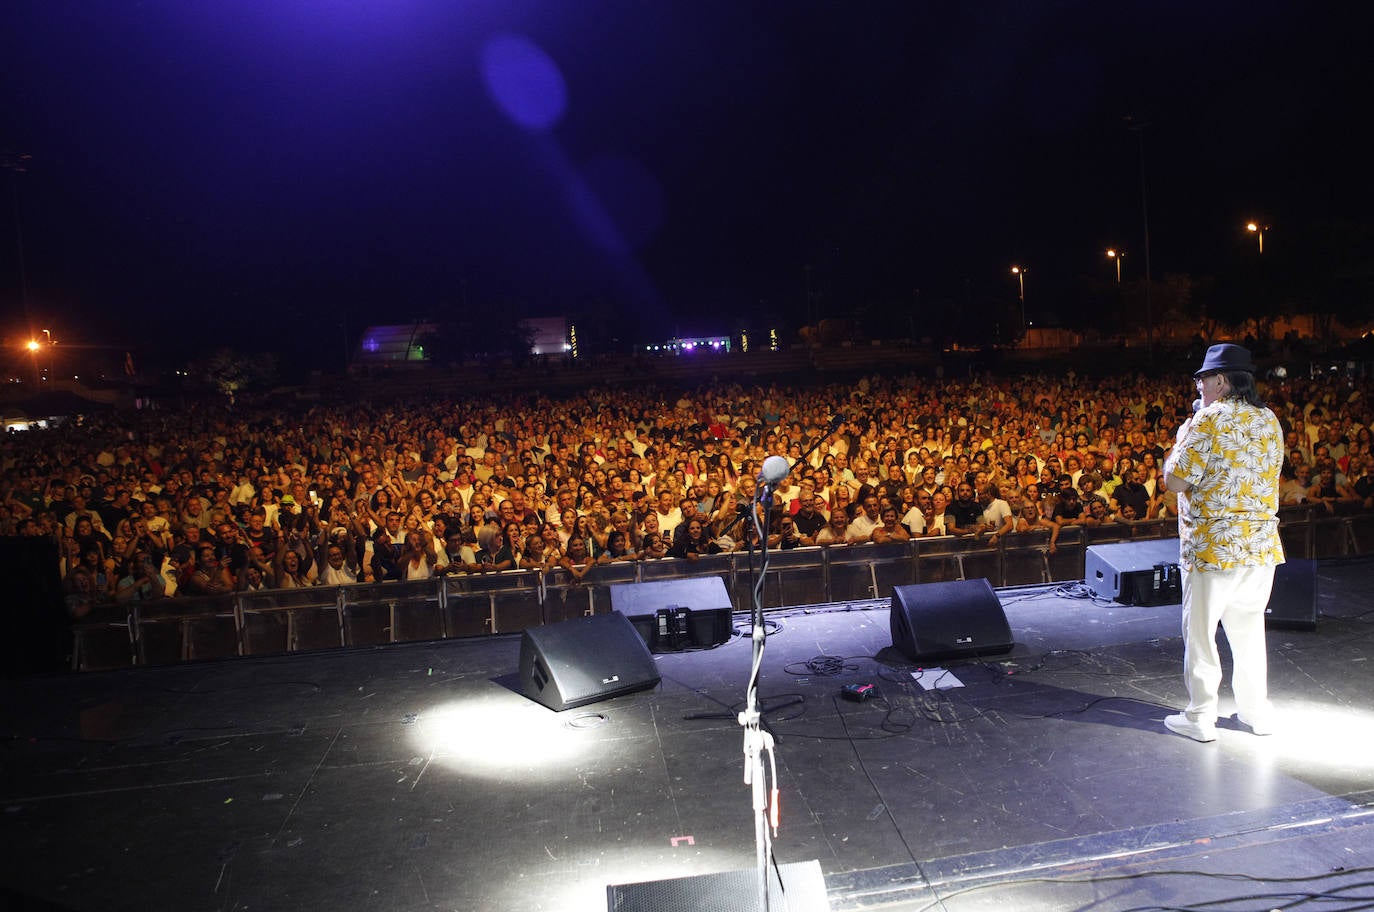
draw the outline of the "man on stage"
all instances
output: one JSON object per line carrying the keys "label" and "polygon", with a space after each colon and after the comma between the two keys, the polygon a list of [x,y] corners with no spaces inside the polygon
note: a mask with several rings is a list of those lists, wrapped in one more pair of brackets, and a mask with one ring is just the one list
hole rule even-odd
{"label": "man on stage", "polygon": [[1264,619],[1276,565],[1284,560],[1277,522],[1279,476],[1283,457],[1283,434],[1276,416],[1262,404],[1255,386],[1250,351],[1225,343],[1211,346],[1194,378],[1201,397],[1192,416],[1184,420],[1164,467],[1166,489],[1178,493],[1185,682],[1190,700],[1185,710],[1163,720],[1170,730],[1201,742],[1214,741],[1222,669],[1215,637],[1219,623],[1225,632],[1233,655],[1232,685],[1240,721],[1258,736],[1272,732],[1272,711],[1267,692],[1267,662]]}

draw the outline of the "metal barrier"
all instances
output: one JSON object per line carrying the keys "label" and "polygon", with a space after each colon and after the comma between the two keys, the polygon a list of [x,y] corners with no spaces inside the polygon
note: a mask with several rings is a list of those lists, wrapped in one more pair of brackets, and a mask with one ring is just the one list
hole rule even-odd
{"label": "metal barrier", "polygon": [[[73,668],[82,670],[356,646],[511,633],[530,627],[610,611],[610,585],[713,575],[723,577],[735,607],[751,605],[753,573],[759,569],[758,554],[737,552],[684,560],[670,559],[594,566],[579,580],[566,571],[509,571],[420,581],[263,591],[210,598],[176,598],[112,607],[74,625]],[[915,539],[910,542],[803,548],[771,552],[763,589],[766,608],[887,598],[895,586],[986,577],[996,588],[1083,579],[1086,550],[1096,544],[1175,537],[1178,529],[1173,519],[1139,523],[1064,527],[1051,554],[1048,529],[1008,535],[993,543],[981,538],[948,537]],[[1341,557],[1374,552],[1374,515],[1345,507],[1287,506],[1280,512],[1280,532],[1287,555],[1294,558]]]}

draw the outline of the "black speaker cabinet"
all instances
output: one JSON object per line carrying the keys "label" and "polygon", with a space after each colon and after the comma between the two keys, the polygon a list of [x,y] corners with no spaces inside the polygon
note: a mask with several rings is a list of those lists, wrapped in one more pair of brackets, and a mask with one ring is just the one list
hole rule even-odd
{"label": "black speaker cabinet", "polygon": [[657,685],[660,679],[655,663],[645,644],[627,618],[617,611],[604,615],[581,617],[545,626],[528,628],[522,634],[520,654],[520,675],[523,692],[527,697],[558,712]]}
{"label": "black speaker cabinet", "polygon": [[987,578],[894,587],[892,597],[890,623],[893,646],[914,661],[1003,653],[1011,650],[1014,644],[1008,622],[999,600]]}
{"label": "black speaker cabinet", "polygon": [[653,653],[659,653],[714,646],[728,641],[733,631],[731,602],[723,579],[717,575],[702,577],[610,585],[611,607],[627,616]]}
{"label": "black speaker cabinet", "polygon": [[71,647],[60,571],[58,544],[48,537],[26,536],[0,537],[0,578],[5,579],[5,635],[0,650],[0,674],[14,677],[59,671],[67,666],[66,654]]}
{"label": "black speaker cabinet", "polygon": [[[753,912],[760,909],[757,872],[751,869],[690,876],[657,881],[607,886],[607,912]],[[824,878],[818,860],[769,865],[767,876],[767,909],[793,912],[827,912],[830,908]]]}
{"label": "black speaker cabinet", "polygon": [[1181,579],[1178,568],[1180,549],[1178,538],[1156,540],[1145,540],[1089,546],[1085,556],[1085,583],[1098,597],[1115,600],[1124,605],[1162,605],[1182,602]]}
{"label": "black speaker cabinet", "polygon": [[1266,627],[1314,631],[1317,625],[1317,593],[1316,560],[1291,559],[1277,566],[1270,598],[1265,613]]}

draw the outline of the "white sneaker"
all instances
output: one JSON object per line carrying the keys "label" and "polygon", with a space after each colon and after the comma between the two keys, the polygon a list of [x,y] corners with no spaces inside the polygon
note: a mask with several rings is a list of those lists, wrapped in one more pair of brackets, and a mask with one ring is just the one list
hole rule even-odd
{"label": "white sneaker", "polygon": [[1239,723],[1249,728],[1252,734],[1259,736],[1268,736],[1274,734],[1274,729],[1272,721],[1266,717],[1252,720],[1240,713],[1236,713],[1235,718]]}
{"label": "white sneaker", "polygon": [[1183,713],[1168,715],[1164,720],[1164,724],[1169,730],[1201,742],[1210,742],[1216,740],[1216,731],[1214,723],[1207,723],[1191,720]]}

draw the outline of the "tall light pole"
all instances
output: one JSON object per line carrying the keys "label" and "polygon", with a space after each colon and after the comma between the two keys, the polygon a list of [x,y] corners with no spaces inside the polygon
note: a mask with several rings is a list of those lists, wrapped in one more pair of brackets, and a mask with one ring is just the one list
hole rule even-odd
{"label": "tall light pole", "polygon": [[21,218],[20,213],[18,175],[27,172],[31,156],[27,153],[18,153],[3,151],[0,155],[0,168],[9,171],[11,175],[12,205],[19,273],[21,303],[24,309],[27,328],[32,331],[32,327]]}
{"label": "tall light pole", "polygon": [[1116,281],[1119,286],[1122,280],[1121,269],[1121,262],[1126,254],[1113,248],[1108,248],[1105,253],[1108,258],[1113,260],[1115,264],[1116,274]]}
{"label": "tall light pole", "polygon": [[39,331],[46,337],[42,342],[33,337],[26,343],[26,347],[33,357],[33,363],[36,383],[42,380],[42,369],[39,363],[38,353],[46,348],[48,359],[48,366],[49,374],[52,374],[52,348],[55,344],[49,329],[43,329]]}
{"label": "tall light pole", "polygon": [[1147,362],[1153,368],[1153,328],[1151,254],[1148,209],[1147,175],[1144,136],[1144,131],[1148,124],[1127,116],[1127,127],[1137,135],[1140,178],[1144,252],[1144,290],[1147,330]]}
{"label": "tall light pole", "polygon": [[1018,294],[1020,304],[1023,336],[1026,334],[1027,327],[1025,303],[1024,277],[1026,270],[1018,265],[1012,265],[1010,272],[1017,277],[1019,293]]}
{"label": "tall light pole", "polygon": [[1269,226],[1265,225],[1261,225],[1253,221],[1246,224],[1246,230],[1257,235],[1259,253],[1263,255],[1263,243],[1264,231],[1268,230]]}
{"label": "tall light pole", "polygon": [[37,352],[40,346],[36,340],[30,339],[26,344],[26,349],[30,352],[35,384],[39,382],[41,378],[38,365]]}

